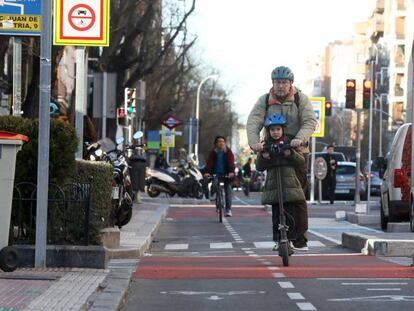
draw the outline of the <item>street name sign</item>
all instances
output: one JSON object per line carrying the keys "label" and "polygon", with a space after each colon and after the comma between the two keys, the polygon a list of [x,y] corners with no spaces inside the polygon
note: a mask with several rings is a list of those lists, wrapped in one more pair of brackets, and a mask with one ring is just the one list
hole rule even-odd
{"label": "street name sign", "polygon": [[21,36],[41,36],[41,0],[0,0],[0,35]]}
{"label": "street name sign", "polygon": [[53,41],[55,45],[93,46],[109,46],[109,0],[54,0],[54,37]]}
{"label": "street name sign", "polygon": [[325,97],[311,97],[309,98],[313,108],[317,122],[317,126],[314,132],[311,136],[314,137],[324,137],[325,119]]}

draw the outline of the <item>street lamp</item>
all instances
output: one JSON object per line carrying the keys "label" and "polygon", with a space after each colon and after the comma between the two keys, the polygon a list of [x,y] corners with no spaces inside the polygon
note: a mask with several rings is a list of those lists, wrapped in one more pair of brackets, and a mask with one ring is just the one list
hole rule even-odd
{"label": "street lamp", "polygon": [[[198,161],[198,150],[199,130],[199,113],[200,93],[202,85],[208,80],[211,79],[217,80],[219,77],[219,75],[217,74],[212,74],[214,75],[210,75],[203,79],[199,84],[197,92],[196,105],[196,114],[195,118],[196,120],[197,132],[195,142],[194,153],[197,158],[197,163]],[[189,148],[189,152],[190,154],[191,147],[190,145]]]}

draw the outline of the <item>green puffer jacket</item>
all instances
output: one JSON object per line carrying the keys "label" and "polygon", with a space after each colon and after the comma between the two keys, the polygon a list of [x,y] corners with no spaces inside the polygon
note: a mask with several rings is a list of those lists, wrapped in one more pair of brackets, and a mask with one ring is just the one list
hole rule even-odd
{"label": "green puffer jacket", "polygon": [[[299,92],[299,107],[295,104],[293,96],[281,104],[271,105],[268,107],[267,116],[277,113],[278,114],[282,114],[287,120],[287,127],[285,133],[284,133],[286,137],[301,139],[305,145],[296,149],[301,153],[310,153],[307,144],[316,127],[317,123],[313,108],[307,96],[295,88],[294,91],[295,93]],[[252,109],[248,117],[246,127],[248,139],[248,144],[251,146],[260,142],[260,133],[263,127],[266,110],[266,94],[263,94],[258,100]]]}
{"label": "green puffer jacket", "polygon": [[279,155],[270,154],[270,159],[263,158],[262,153],[258,155],[256,163],[256,169],[260,171],[267,170],[266,182],[262,196],[262,204],[278,204],[277,178],[276,171],[278,167],[281,171],[281,178],[283,190],[283,202],[294,202],[304,200],[306,200],[300,183],[296,175],[295,167],[303,165],[305,162],[303,155],[292,149],[292,154],[286,157]]}

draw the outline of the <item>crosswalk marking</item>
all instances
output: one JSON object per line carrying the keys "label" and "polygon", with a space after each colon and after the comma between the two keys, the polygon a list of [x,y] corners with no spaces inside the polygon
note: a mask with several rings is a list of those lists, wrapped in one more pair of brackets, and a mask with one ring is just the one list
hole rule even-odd
{"label": "crosswalk marking", "polygon": [[[248,248],[244,247],[240,250],[246,251],[246,253],[255,249],[265,249],[269,250],[273,248],[275,242],[263,241],[257,242],[248,242],[252,244],[252,248]],[[208,243],[210,249],[233,249],[238,242],[244,242],[240,239],[236,238],[235,241],[237,242],[228,242],[212,243]],[[170,243],[165,245],[164,250],[188,250],[191,244],[185,243]],[[319,241],[308,241],[308,245],[310,248],[315,247],[326,247],[326,245]],[[196,243],[192,245],[196,245],[201,246],[201,244],[196,244]],[[249,252],[252,253],[254,252]]]}
{"label": "crosswalk marking", "polygon": [[256,248],[261,249],[269,249],[274,248],[272,247],[276,244],[273,242],[255,242],[252,244],[254,244]]}
{"label": "crosswalk marking", "polygon": [[210,243],[210,248],[213,249],[229,249],[233,248],[233,246],[231,242],[226,242],[222,243]]}
{"label": "crosswalk marking", "polygon": [[189,248],[189,244],[168,244],[165,246],[165,250],[187,250]]}

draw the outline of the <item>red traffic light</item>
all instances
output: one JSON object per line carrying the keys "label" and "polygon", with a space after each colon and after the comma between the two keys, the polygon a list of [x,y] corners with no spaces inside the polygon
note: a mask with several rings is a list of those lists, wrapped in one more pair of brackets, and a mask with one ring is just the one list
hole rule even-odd
{"label": "red traffic light", "polygon": [[331,116],[332,114],[332,102],[330,101],[326,101],[325,104],[325,116]]}
{"label": "red traffic light", "polygon": [[121,107],[119,109],[118,107],[118,112],[117,114],[118,118],[125,118],[126,114],[125,112],[125,108]]}
{"label": "red traffic light", "polygon": [[371,98],[371,92],[372,84],[371,80],[364,79],[366,80],[363,81],[363,107],[364,109],[368,109],[370,108]]}

